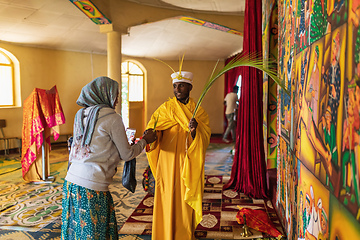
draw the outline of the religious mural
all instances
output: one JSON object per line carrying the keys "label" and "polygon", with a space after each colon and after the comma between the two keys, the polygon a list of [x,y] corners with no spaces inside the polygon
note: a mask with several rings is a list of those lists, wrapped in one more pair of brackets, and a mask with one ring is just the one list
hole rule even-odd
{"label": "religious mural", "polygon": [[320,183],[318,179],[299,161],[299,186],[298,215],[298,219],[299,219],[297,227],[298,231],[297,234],[299,239],[327,239],[329,235],[329,191],[324,185]]}
{"label": "religious mural", "polygon": [[[359,237],[360,221],[360,102],[360,0],[278,0],[278,34],[278,71],[280,78],[284,80],[290,95],[278,88],[278,129],[279,154],[277,160],[278,184],[276,202],[276,207],[286,229],[289,239],[355,239]],[[272,14],[269,9],[268,16]]]}
{"label": "religious mural", "polygon": [[[266,74],[264,76],[263,88],[264,96],[263,102],[264,118],[264,133],[266,133],[264,146],[266,151],[267,161],[267,169],[272,169],[277,167],[277,153],[278,149],[277,132],[277,85],[270,77],[270,80]],[[274,0],[268,2],[264,1],[263,12],[269,11],[271,15],[263,14],[263,54],[265,59],[274,59],[276,62],[278,58],[278,21],[278,6],[276,1]]]}

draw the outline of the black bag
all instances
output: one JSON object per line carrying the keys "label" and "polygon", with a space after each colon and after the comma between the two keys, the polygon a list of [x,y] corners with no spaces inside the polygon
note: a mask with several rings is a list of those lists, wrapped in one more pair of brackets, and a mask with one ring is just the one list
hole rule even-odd
{"label": "black bag", "polygon": [[136,158],[133,159],[124,163],[122,181],[122,185],[127,189],[133,193],[135,192],[136,187],[137,183],[136,178]]}

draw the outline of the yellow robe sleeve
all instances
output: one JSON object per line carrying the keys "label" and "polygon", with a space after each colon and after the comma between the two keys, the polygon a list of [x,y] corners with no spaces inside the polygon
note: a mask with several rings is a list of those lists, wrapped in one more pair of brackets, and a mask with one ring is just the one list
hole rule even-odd
{"label": "yellow robe sleeve", "polygon": [[200,223],[202,219],[202,201],[204,189],[204,169],[206,150],[209,144],[210,140],[211,131],[209,125],[209,119],[207,113],[200,107],[195,117],[195,118],[198,123],[195,139],[193,140],[188,148],[184,165],[182,172],[182,177],[184,180],[186,188],[185,198],[185,202],[191,206],[195,211],[195,221],[196,225]]}
{"label": "yellow robe sleeve", "polygon": [[177,124],[177,122],[173,119],[169,117],[169,108],[167,102],[163,104],[152,114],[152,115],[150,120],[147,125],[147,129],[150,128],[154,129],[155,123],[156,123],[155,131],[157,131],[157,140],[151,144],[148,144],[146,153],[153,176],[156,178],[156,175],[157,163],[160,150],[160,145],[162,138],[162,136],[161,131],[169,128]]}

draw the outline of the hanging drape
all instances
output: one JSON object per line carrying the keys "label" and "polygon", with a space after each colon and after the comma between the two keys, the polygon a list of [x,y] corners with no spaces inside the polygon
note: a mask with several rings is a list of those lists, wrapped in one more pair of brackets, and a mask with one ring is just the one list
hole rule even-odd
{"label": "hanging drape", "polygon": [[[224,96],[225,98],[226,94],[233,91],[233,88],[236,84],[241,71],[241,68],[237,67],[230,70],[225,73],[225,78],[224,76],[225,82],[224,92]],[[226,65],[232,60],[237,57],[238,57],[239,54],[237,54],[227,59],[226,58],[225,65]]]}
{"label": "hanging drape", "polygon": [[[231,178],[224,188],[232,188],[236,191],[241,192],[253,198],[267,198],[266,168],[263,139],[263,131],[262,124],[263,118],[262,101],[263,75],[261,71],[254,68],[246,67],[242,67],[241,72],[242,78],[241,97],[239,101],[239,106],[237,126],[237,135],[235,149],[235,154],[231,174]],[[244,24],[244,33],[243,50],[242,54],[246,54],[255,52],[262,56],[262,0],[246,0]]]}
{"label": "hanging drape", "polygon": [[[225,73],[224,76],[225,85],[224,90],[224,98],[228,93],[233,91],[233,88],[236,84],[241,71],[241,69],[239,68],[233,68]],[[227,127],[226,123],[227,121],[225,113],[226,108],[224,108],[224,113],[223,111],[224,119],[224,127],[223,125],[224,133]],[[232,60],[237,57],[238,57],[239,54],[237,54],[233,56],[227,59],[226,58],[225,65],[226,65]]]}
{"label": "hanging drape", "polygon": [[[23,180],[28,181],[38,181],[42,180],[42,159],[43,157],[47,160],[45,164],[47,177],[50,171],[48,160],[50,149],[50,138],[53,134],[55,142],[59,136],[59,125],[64,124],[65,122],[65,118],[60,101],[56,86],[55,86],[49,90],[35,88],[28,98],[24,101],[23,108],[22,148],[22,160],[21,158]],[[44,141],[44,156],[40,148],[42,145]]]}

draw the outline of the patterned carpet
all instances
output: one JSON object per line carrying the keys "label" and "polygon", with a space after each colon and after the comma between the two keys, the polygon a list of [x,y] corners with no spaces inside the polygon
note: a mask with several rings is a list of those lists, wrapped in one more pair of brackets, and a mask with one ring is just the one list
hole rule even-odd
{"label": "patterned carpet", "polygon": [[[55,181],[50,184],[26,184],[22,181],[21,174],[21,165],[18,155],[12,155],[6,158],[0,155],[0,239],[8,240],[12,239],[21,240],[50,239],[60,239],[61,217],[60,218],[61,206],[61,187],[66,174],[68,154],[67,146],[65,145],[54,146],[50,153],[51,171],[50,175],[55,177]],[[121,179],[123,164],[119,164],[118,171],[110,188],[115,204],[116,214],[119,230],[123,226],[126,221],[134,211],[144,200],[146,193],[141,186],[144,171],[148,165],[145,153],[142,153],[137,159],[137,169],[136,176],[138,183],[135,193],[132,193],[123,187],[121,183]],[[211,143],[207,150],[205,168],[205,175],[221,175],[225,178],[230,176],[232,160],[231,152],[233,144],[221,144]],[[124,234],[120,234],[120,239],[125,240],[150,239],[150,235]],[[220,239],[216,237],[214,237],[209,232],[206,239]],[[209,207],[211,213],[216,205],[210,203]],[[205,192],[205,196],[211,196],[211,193]],[[203,229],[199,228],[199,235]],[[34,214],[32,219],[29,214]],[[210,190],[207,186],[207,191]]]}
{"label": "patterned carpet", "polygon": [[[203,220],[198,226],[195,232],[195,237],[199,239],[248,239],[241,236],[243,225],[239,225],[236,220],[236,215],[239,210],[237,206],[241,206],[247,208],[263,210],[267,212],[270,220],[271,220],[280,232],[283,232],[275,211],[270,201],[264,202],[264,200],[260,200],[248,198],[246,195],[240,194],[231,190],[223,190],[223,184],[227,182],[229,177],[207,175],[206,177],[203,204]],[[138,235],[139,239],[150,239],[151,231],[154,196],[147,194],[125,223],[120,230],[120,234],[125,234]],[[251,229],[252,234],[251,238],[258,239],[275,239],[268,235]]]}

